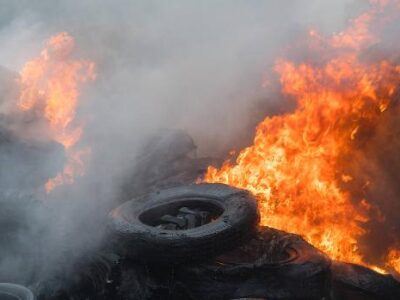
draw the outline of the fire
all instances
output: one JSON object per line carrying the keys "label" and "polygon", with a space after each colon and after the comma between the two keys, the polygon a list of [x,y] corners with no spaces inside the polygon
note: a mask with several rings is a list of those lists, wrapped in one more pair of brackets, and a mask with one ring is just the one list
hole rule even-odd
{"label": "fire", "polygon": [[[377,125],[389,107],[400,84],[400,66],[383,59],[369,63],[359,56],[362,50],[379,41],[378,37],[371,33],[372,23],[382,19],[381,13],[391,6],[398,6],[396,1],[372,1],[370,10],[352,21],[348,29],[329,38],[325,38],[314,30],[310,31],[309,36],[319,61],[298,63],[287,59],[278,59],[274,68],[279,76],[283,93],[290,96],[296,101],[297,107],[293,112],[266,118],[257,126],[253,144],[240,152],[234,162],[227,160],[220,169],[210,166],[203,181],[225,183],[249,190],[259,198],[261,218],[261,224],[299,234],[312,244],[328,254],[334,259],[367,265],[364,254],[359,245],[360,238],[367,232],[362,225],[370,220],[370,212],[373,208],[365,198],[353,202],[350,193],[344,189],[343,185],[351,183],[357,175],[345,172],[349,156],[368,135],[368,130]],[[390,261],[380,263],[381,267],[399,268],[400,249],[390,252]],[[372,266],[375,270],[385,272],[380,266]]]}
{"label": "fire", "polygon": [[389,252],[387,257],[388,261],[387,265],[392,268],[397,272],[400,274],[400,250],[392,248]]}
{"label": "fire", "polygon": [[73,151],[69,152],[68,159],[67,157],[67,162],[62,173],[60,173],[46,183],[45,188],[48,192],[52,190],[57,186],[66,183],[71,185],[74,181],[75,176],[80,176],[84,175],[84,159],[92,153],[90,148],[86,147],[86,148]]}
{"label": "fire", "polygon": [[20,74],[20,81],[21,91],[20,98],[17,105],[20,110],[25,111],[33,111],[42,116],[46,121],[49,133],[52,138],[65,147],[67,156],[67,162],[63,171],[54,178],[49,180],[45,185],[46,191],[50,191],[56,186],[67,182],[72,183],[75,175],[82,174],[83,170],[83,158],[91,151],[87,149],[83,151],[74,147],[81,138],[83,131],[83,126],[75,120],[76,112],[78,105],[79,92],[78,90],[79,84],[95,79],[94,63],[89,61],[73,59],[72,55],[75,45],[74,40],[67,32],[62,32],[50,38],[41,52],[40,56],[26,63]]}

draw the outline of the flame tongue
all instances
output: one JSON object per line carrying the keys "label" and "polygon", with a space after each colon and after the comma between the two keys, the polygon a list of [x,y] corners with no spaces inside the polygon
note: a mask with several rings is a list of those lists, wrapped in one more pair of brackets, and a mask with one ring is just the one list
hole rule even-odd
{"label": "flame tongue", "polygon": [[[259,197],[262,220],[262,224],[302,235],[311,243],[327,253],[334,259],[365,264],[358,242],[365,233],[362,224],[368,221],[370,206],[365,200],[356,205],[341,186],[352,181],[354,177],[342,171],[346,169],[346,157],[356,148],[356,144],[367,132],[375,127],[393,99],[396,89],[400,84],[400,66],[383,60],[372,63],[361,62],[360,51],[378,39],[367,31],[371,23],[388,4],[388,1],[374,1],[371,10],[353,21],[349,29],[329,39],[324,39],[312,31],[309,38],[318,39],[324,44],[324,51],[331,55],[316,64],[306,63],[296,63],[282,59],[277,61],[275,69],[279,75],[283,92],[293,97],[297,103],[297,109],[291,113],[267,118],[258,125],[255,135],[254,144],[240,152],[233,165],[229,160],[219,169],[210,166],[205,177],[205,182],[220,182],[247,189]],[[398,252],[391,250],[390,257],[392,263],[399,263]],[[384,271],[377,266],[375,270]]]}
{"label": "flame tongue", "polygon": [[74,147],[80,139],[83,131],[83,127],[75,122],[75,116],[78,103],[79,92],[78,89],[79,84],[89,80],[95,80],[94,64],[93,62],[81,60],[76,60],[72,58],[72,53],[74,49],[74,40],[68,33],[64,32],[51,37],[47,42],[46,46],[42,51],[39,57],[28,62],[23,68],[20,74],[21,95],[17,106],[24,111],[35,111],[40,115],[45,118],[50,136],[65,147],[68,158],[63,172],[52,179],[46,184],[46,190],[50,191],[56,186],[66,182],[73,182],[73,179],[76,174],[82,173],[83,169],[82,157],[90,152],[90,149],[85,151],[74,149]]}
{"label": "flame tongue", "polygon": [[397,272],[400,274],[400,251],[399,249],[391,248],[389,251],[387,258],[387,267],[392,268]]}

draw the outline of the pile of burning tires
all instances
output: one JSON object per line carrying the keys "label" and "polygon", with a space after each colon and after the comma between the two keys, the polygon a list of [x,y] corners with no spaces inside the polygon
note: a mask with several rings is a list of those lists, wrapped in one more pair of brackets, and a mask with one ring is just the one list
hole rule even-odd
{"label": "pile of burning tires", "polygon": [[[165,138],[160,142],[152,145],[153,152],[145,150],[145,159],[135,168],[136,172],[129,180],[122,203],[109,213],[107,223],[108,231],[106,241],[98,251],[84,257],[71,268],[74,272],[62,273],[56,278],[29,286],[31,290],[15,284],[0,283],[0,300],[76,300],[94,299],[99,300],[164,300],[169,299],[202,300],[257,299],[280,300],[315,300],[400,299],[400,283],[389,275],[382,275],[360,266],[334,261],[299,236],[271,228],[259,226],[259,218],[256,200],[249,192],[221,184],[197,184],[193,183],[209,164],[208,160],[188,156],[187,152],[195,150],[194,142],[186,134],[173,132],[170,136],[172,141]],[[156,164],[158,158],[162,163]]]}
{"label": "pile of burning tires", "polygon": [[[220,184],[192,184],[172,188],[149,194],[122,204],[110,213],[110,227],[115,236],[114,247],[122,259],[121,278],[140,278],[146,269],[146,275],[137,286],[136,292],[131,289],[120,289],[121,293],[128,292],[131,298],[121,295],[121,299],[221,299],[240,299],[244,298],[275,299],[400,299],[400,284],[389,275],[382,275],[362,267],[338,262],[333,262],[324,254],[298,236],[267,227],[259,227],[256,201],[248,192]],[[133,286],[126,282],[122,282],[123,287]],[[124,276],[125,272],[131,276]]]}

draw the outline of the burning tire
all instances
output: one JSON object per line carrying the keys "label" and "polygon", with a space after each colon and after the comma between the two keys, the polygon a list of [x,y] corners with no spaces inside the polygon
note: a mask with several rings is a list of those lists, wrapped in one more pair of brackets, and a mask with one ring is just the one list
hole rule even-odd
{"label": "burning tire", "polygon": [[186,287],[187,293],[190,299],[208,300],[225,299],[258,298],[278,300],[285,299],[321,299],[329,294],[330,272],[330,261],[328,257],[296,235],[286,233],[270,228],[262,227],[258,235],[249,242],[231,252],[219,257],[213,262],[198,265],[182,266],[177,271],[175,276],[180,280],[181,285]]}
{"label": "burning tire", "polygon": [[112,231],[116,234],[116,241],[117,249],[123,256],[133,258],[144,258],[148,260],[170,262],[177,262],[193,260],[209,259],[235,247],[241,244],[255,232],[259,219],[256,200],[246,191],[220,184],[193,184],[168,189],[150,194],[127,202],[113,210],[110,214],[110,223]]}
{"label": "burning tire", "polygon": [[34,296],[32,292],[28,289],[20,285],[8,283],[0,283],[0,299],[3,300],[34,300]]}
{"label": "burning tire", "polygon": [[331,267],[332,273],[332,289],[331,296],[332,300],[366,300],[364,299],[373,300],[381,299],[390,300],[400,299],[400,283],[394,279],[391,275],[383,275],[364,267],[358,265],[347,263],[337,262],[333,262]]}

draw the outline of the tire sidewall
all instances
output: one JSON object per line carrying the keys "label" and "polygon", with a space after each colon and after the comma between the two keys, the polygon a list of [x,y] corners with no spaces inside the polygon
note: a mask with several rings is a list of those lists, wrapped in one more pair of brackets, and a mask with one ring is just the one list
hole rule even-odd
{"label": "tire sidewall", "polygon": [[[167,257],[180,260],[184,255],[187,260],[190,253],[190,260],[210,255],[217,255],[241,242],[243,236],[250,236],[256,227],[259,219],[257,208],[257,201],[248,192],[221,184],[193,184],[173,188],[149,194],[129,201],[114,209],[110,214],[110,225],[117,238],[121,250],[125,256],[134,257],[143,256],[158,260],[163,260]],[[222,213],[216,220],[202,226],[185,230],[166,230],[144,224],[139,218],[142,214],[152,208],[162,205],[168,205],[184,199],[196,199],[221,207]],[[226,246],[219,243],[226,241]],[[234,242],[234,236],[238,241]]]}

